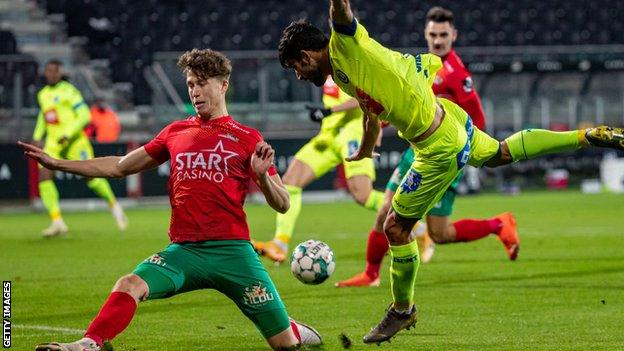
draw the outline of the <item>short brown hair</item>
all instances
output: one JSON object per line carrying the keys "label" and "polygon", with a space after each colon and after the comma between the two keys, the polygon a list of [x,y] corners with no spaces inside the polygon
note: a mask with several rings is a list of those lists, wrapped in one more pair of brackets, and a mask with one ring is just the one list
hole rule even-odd
{"label": "short brown hair", "polygon": [[179,59],[178,64],[184,74],[191,72],[201,79],[204,80],[214,77],[222,77],[228,80],[232,70],[231,62],[223,53],[209,49],[197,49],[195,48],[182,54]]}
{"label": "short brown hair", "polygon": [[438,23],[450,22],[448,23],[454,27],[454,16],[453,12],[449,10],[442,7],[437,6],[430,9],[427,14],[426,18],[426,22],[432,21]]}

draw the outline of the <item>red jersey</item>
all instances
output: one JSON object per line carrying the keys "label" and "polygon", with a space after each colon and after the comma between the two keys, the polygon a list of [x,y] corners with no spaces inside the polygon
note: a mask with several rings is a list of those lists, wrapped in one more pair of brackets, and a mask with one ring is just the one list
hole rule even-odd
{"label": "red jersey", "polygon": [[[169,232],[171,242],[192,242],[212,240],[249,240],[249,231],[243,206],[248,190],[249,180],[256,178],[251,166],[251,157],[255,150],[255,145],[263,139],[260,133],[254,129],[243,125],[233,120],[230,115],[205,121],[196,115],[185,120],[173,122],[167,126],[152,140],[144,146],[148,154],[161,164],[171,159],[168,184],[170,201],[172,209]],[[275,168],[271,167],[269,175],[277,174]]]}
{"label": "red jersey", "polygon": [[474,88],[472,79],[469,72],[466,68],[461,60],[454,50],[451,50],[446,56],[442,58],[443,66],[437,73],[432,88],[436,96],[442,97],[450,100],[454,102],[464,109],[471,117],[474,125],[482,131],[485,127],[485,117],[479,96]]}

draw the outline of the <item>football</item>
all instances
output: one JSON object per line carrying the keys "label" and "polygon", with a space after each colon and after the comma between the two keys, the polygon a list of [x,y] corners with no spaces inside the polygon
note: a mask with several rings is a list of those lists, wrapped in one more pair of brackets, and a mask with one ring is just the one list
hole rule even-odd
{"label": "football", "polygon": [[324,242],[316,240],[308,240],[296,246],[291,256],[291,270],[294,276],[303,283],[314,285],[322,283],[334,272],[335,268],[334,254],[330,247]]}

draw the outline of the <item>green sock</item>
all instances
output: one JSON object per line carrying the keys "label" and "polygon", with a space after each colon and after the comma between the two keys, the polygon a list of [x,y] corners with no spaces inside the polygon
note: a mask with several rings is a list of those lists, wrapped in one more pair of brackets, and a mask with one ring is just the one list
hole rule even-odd
{"label": "green sock", "polygon": [[540,129],[527,129],[516,133],[506,139],[505,140],[511,154],[514,162],[521,160],[535,158],[543,155],[568,151],[572,151],[583,147],[584,134],[584,130],[578,130],[563,132],[557,132]]}
{"label": "green sock", "polygon": [[392,258],[390,267],[391,279],[391,285],[394,303],[413,305],[414,286],[420,261],[417,241],[413,241],[405,245],[397,246],[390,246]]}
{"label": "green sock", "polygon": [[285,185],[285,186],[289,193],[290,197],[290,208],[285,214],[277,213],[276,219],[275,239],[287,244],[290,240],[294,231],[295,225],[301,210],[302,198],[302,188],[289,185]]}
{"label": "green sock", "polygon": [[108,181],[102,178],[94,178],[87,182],[87,186],[100,197],[104,199],[108,202],[109,206],[111,206],[117,201]]}
{"label": "green sock", "polygon": [[369,195],[364,205],[365,208],[367,209],[376,211],[383,205],[384,201],[384,193],[376,190],[372,190]]}
{"label": "green sock", "polygon": [[58,191],[53,181],[54,180],[47,180],[39,182],[39,189],[40,197],[52,220],[55,220],[61,218],[60,211],[59,200],[59,196]]}

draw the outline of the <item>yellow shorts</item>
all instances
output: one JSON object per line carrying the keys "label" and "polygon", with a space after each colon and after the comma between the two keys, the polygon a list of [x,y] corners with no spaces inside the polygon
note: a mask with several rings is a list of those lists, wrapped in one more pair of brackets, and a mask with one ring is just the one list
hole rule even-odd
{"label": "yellow shorts", "polygon": [[393,209],[401,216],[407,218],[423,218],[426,214],[442,197],[457,175],[463,168],[467,164],[478,167],[497,154],[500,142],[474,127],[467,113],[455,104],[445,99],[437,99],[446,113],[440,126],[432,135],[422,142],[414,143],[416,154],[415,159],[409,170],[403,178],[392,200]]}
{"label": "yellow shorts", "polygon": [[310,166],[317,178],[318,178],[342,163],[344,164],[345,176],[348,179],[354,176],[364,175],[375,181],[375,169],[373,160],[369,158],[353,162],[346,162],[345,158],[355,152],[359,147],[362,136],[362,122],[359,118],[348,123],[339,131],[337,135],[329,135],[325,133],[321,133],[306,143],[296,154],[294,158]]}
{"label": "yellow shorts", "polygon": [[46,140],[44,151],[54,158],[72,160],[85,160],[93,158],[94,154],[92,146],[87,137],[82,135],[71,140],[64,146],[59,145],[55,140]]}

